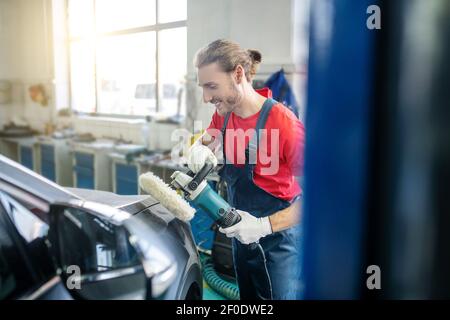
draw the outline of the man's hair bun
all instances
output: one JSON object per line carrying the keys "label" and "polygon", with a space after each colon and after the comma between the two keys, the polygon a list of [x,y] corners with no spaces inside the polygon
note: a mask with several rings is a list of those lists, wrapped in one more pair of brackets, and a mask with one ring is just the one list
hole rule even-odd
{"label": "man's hair bun", "polygon": [[254,63],[259,64],[257,63],[261,63],[262,59],[262,56],[260,52],[256,50],[250,49],[246,50],[248,51],[249,55]]}

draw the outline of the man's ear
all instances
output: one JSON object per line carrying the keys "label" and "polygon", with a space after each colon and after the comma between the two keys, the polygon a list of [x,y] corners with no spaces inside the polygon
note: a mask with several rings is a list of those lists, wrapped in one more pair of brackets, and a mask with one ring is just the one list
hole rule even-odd
{"label": "man's ear", "polygon": [[236,82],[239,84],[244,80],[245,80],[245,74],[244,69],[241,65],[237,65],[234,71],[234,74]]}

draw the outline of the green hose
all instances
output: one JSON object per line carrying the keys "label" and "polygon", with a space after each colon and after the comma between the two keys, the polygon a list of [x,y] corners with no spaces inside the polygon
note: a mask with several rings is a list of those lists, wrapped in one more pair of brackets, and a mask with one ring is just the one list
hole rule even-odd
{"label": "green hose", "polygon": [[225,297],[231,300],[239,300],[239,290],[236,284],[225,280],[219,277],[219,276],[214,269],[211,257],[205,254],[201,253],[200,255],[202,263],[203,269],[203,276],[205,280],[212,289],[220,294]]}

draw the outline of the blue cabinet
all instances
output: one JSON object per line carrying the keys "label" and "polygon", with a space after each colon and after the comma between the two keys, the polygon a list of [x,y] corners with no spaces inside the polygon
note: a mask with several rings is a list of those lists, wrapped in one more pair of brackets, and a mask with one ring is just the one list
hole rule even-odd
{"label": "blue cabinet", "polygon": [[41,147],[41,174],[48,179],[53,181],[56,182],[56,175],[55,154],[55,150],[54,146],[41,144],[43,145],[39,146]]}
{"label": "blue cabinet", "polygon": [[74,157],[75,162],[74,171],[76,179],[76,183],[75,187],[79,188],[94,189],[95,184],[94,183],[94,155],[92,154],[80,152],[75,152]]}
{"label": "blue cabinet", "polygon": [[119,163],[115,163],[115,175],[116,193],[123,195],[138,195],[138,171],[136,165],[131,165]]}
{"label": "blue cabinet", "polygon": [[20,160],[21,164],[30,169],[33,170],[34,166],[33,156],[33,152],[32,147],[26,146],[20,146]]}

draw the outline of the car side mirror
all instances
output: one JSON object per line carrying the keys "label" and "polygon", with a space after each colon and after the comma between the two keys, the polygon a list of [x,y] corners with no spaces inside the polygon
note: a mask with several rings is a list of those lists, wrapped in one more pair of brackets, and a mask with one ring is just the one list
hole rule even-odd
{"label": "car side mirror", "polygon": [[[152,260],[151,254],[145,246],[145,241],[141,240],[143,230],[139,230],[127,221],[129,217],[127,213],[108,206],[85,202],[52,205],[50,209],[50,221],[49,238],[51,245],[51,250],[61,277],[66,287],[73,297],[84,299],[149,299],[157,297],[161,292],[159,282],[163,279],[163,290],[167,289],[174,277],[176,266],[169,257],[158,255],[158,261]],[[157,267],[161,264],[165,266],[175,266],[175,270],[170,271],[167,267]]]}

